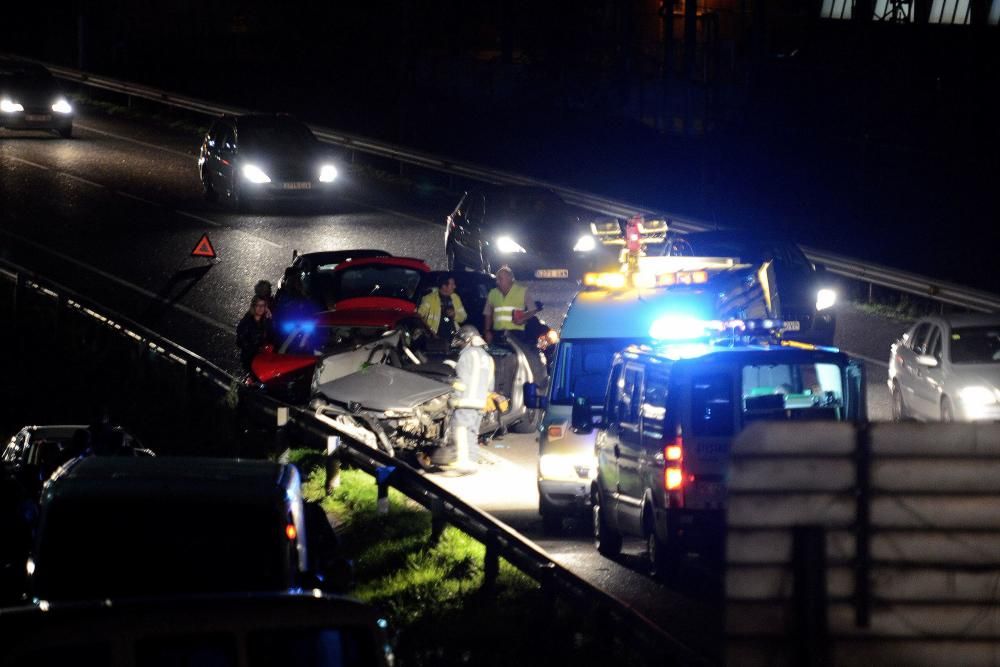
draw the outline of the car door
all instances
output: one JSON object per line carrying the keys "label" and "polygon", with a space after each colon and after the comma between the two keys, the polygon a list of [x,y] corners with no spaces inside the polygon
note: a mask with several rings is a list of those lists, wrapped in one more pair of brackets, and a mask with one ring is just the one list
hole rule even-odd
{"label": "car door", "polygon": [[664,472],[666,466],[664,452],[668,439],[672,443],[676,430],[669,430],[668,399],[669,374],[666,368],[650,366],[644,376],[643,398],[640,409],[641,451],[638,464],[641,489],[638,495],[643,499],[649,490],[657,508],[662,509],[666,507],[665,497]]}
{"label": "car door", "polygon": [[914,382],[914,392],[919,403],[921,412],[928,419],[939,419],[942,383],[941,353],[942,341],[942,335],[941,328],[937,325],[931,324],[926,337],[926,342],[922,344],[923,355],[934,358],[937,362],[938,366],[926,366],[915,362],[916,378]]}
{"label": "car door", "polygon": [[618,525],[621,532],[636,535],[641,533],[641,517],[642,487],[639,475],[639,461],[641,454],[641,437],[640,420],[642,400],[642,390],[644,369],[639,363],[626,362],[622,376],[623,384],[618,413],[618,442],[614,452],[617,460],[618,474]]}
{"label": "car door", "polygon": [[600,490],[600,502],[605,506],[607,520],[617,526],[617,501],[619,482],[618,460],[620,428],[620,416],[628,412],[627,403],[622,378],[623,362],[619,360],[612,365],[604,409],[605,421],[604,426],[597,435],[595,442],[595,454],[597,461],[597,484]]}
{"label": "car door", "polygon": [[897,353],[899,360],[899,366],[896,378],[902,393],[902,398],[906,411],[913,417],[926,418],[925,412],[917,391],[918,378],[918,366],[916,362],[916,357],[923,348],[923,345],[931,326],[929,322],[921,321],[912,328],[903,344],[897,347]]}
{"label": "car door", "polygon": [[477,266],[481,263],[480,242],[480,230],[483,217],[483,196],[479,193],[467,191],[451,216],[453,247],[457,257],[461,263],[470,266]]}
{"label": "car door", "polygon": [[214,164],[218,183],[213,184],[220,192],[229,192],[233,191],[235,174],[236,138],[235,128],[228,123],[224,123],[220,129],[218,141],[218,147]]}

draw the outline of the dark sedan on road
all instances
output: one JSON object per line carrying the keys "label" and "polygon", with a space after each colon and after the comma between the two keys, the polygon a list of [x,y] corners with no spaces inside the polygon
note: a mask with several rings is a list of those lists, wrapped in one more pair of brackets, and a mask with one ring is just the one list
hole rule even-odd
{"label": "dark sedan on road", "polygon": [[616,252],[604,246],[592,233],[590,222],[594,215],[586,210],[569,205],[555,193],[544,188],[520,186],[496,186],[487,189],[466,192],[446,220],[445,247],[449,269],[494,272],[502,265],[510,265],[518,279],[579,279],[585,271],[600,268],[615,261]]}
{"label": "dark sedan on road", "polygon": [[74,110],[49,71],[40,65],[15,59],[0,58],[0,127],[15,130],[41,130],[54,131],[64,138],[71,138],[74,115]]}
{"label": "dark sedan on road", "polygon": [[837,295],[830,278],[823,267],[812,264],[796,244],[784,238],[757,232],[746,232],[729,230],[686,234],[669,234],[662,250],[665,256],[732,257],[749,264],[772,263],[776,285],[771,286],[778,301],[775,309],[785,322],[784,337],[822,345],[833,344],[836,322],[835,307]]}
{"label": "dark sedan on road", "polygon": [[250,114],[239,116],[224,116],[212,124],[201,145],[198,163],[204,194],[210,200],[225,198],[238,209],[244,208],[252,201],[283,199],[320,199],[330,195],[339,175],[337,161],[305,124],[286,114]]}

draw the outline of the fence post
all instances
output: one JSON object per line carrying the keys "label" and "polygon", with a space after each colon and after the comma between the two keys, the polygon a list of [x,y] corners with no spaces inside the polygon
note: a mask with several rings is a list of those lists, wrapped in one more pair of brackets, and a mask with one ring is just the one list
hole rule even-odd
{"label": "fence post", "polygon": [[793,596],[795,625],[795,664],[807,667],[824,667],[829,664],[828,626],[827,621],[826,552],[825,528],[821,525],[797,525],[792,527],[792,539]]}
{"label": "fence post", "polygon": [[390,505],[388,495],[389,481],[391,476],[395,470],[395,466],[381,466],[375,470],[375,478],[378,489],[377,498],[377,514],[382,515],[388,514]]}
{"label": "fence post", "polygon": [[289,408],[286,406],[279,406],[276,410],[276,427],[274,439],[274,451],[279,454],[280,459],[286,458],[286,452],[287,448],[286,439],[286,426],[289,420]]}
{"label": "fence post", "polygon": [[871,486],[870,478],[871,448],[869,424],[859,424],[856,433],[856,478],[857,482],[856,497],[855,539],[856,545],[854,568],[855,586],[855,623],[857,627],[866,628],[870,626],[870,611],[871,603],[870,576]]}
{"label": "fence post", "polygon": [[430,542],[432,546],[437,544],[447,524],[445,514],[445,505],[442,499],[436,496],[431,501],[431,507],[430,507],[432,518]]}
{"label": "fence post", "polygon": [[483,589],[487,591],[494,591],[499,572],[499,536],[496,530],[489,530],[485,538],[484,574]]}
{"label": "fence post", "polygon": [[340,475],[341,465],[339,452],[340,444],[340,437],[336,435],[327,437],[326,457],[325,466],[326,477],[325,490],[326,494],[330,495],[334,489],[340,486]]}

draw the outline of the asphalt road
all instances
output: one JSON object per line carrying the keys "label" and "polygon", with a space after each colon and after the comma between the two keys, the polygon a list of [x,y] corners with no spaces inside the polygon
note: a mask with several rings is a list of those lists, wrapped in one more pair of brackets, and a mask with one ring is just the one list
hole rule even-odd
{"label": "asphalt road", "polygon": [[[238,370],[233,329],[247,307],[254,283],[263,277],[276,283],[294,250],[380,248],[395,254],[422,257],[434,268],[444,268],[442,220],[458,197],[438,191],[409,187],[398,179],[372,177],[368,171],[348,169],[340,184],[342,194],[323,207],[275,206],[259,213],[242,215],[203,200],[195,164],[198,137],[94,114],[80,118],[73,141],[45,135],[0,133],[0,255],[62,283],[164,334],[230,371]],[[692,565],[682,584],[669,589],[643,574],[642,545],[626,544],[625,555],[618,563],[600,557],[589,542],[587,525],[568,525],[561,539],[542,536],[535,485],[536,444],[533,436],[510,436],[491,447],[491,461],[476,477],[443,480],[444,484],[540,544],[566,566],[628,602],[693,647],[709,653],[717,650],[721,622],[716,579]],[[845,349],[867,358],[869,413],[874,420],[889,418],[885,370],[889,344],[906,325],[842,308],[837,342]],[[546,304],[545,319],[559,326],[574,289],[537,283],[532,288]],[[222,261],[212,264],[188,257],[202,233],[209,233]]]}

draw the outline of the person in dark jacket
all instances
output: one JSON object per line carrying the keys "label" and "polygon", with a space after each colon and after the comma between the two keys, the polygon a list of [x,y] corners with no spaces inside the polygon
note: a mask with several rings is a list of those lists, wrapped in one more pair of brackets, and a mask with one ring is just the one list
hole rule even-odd
{"label": "person in dark jacket", "polygon": [[267,301],[259,296],[254,296],[251,301],[250,309],[243,317],[237,326],[237,346],[240,351],[240,359],[244,369],[249,372],[252,360],[263,346],[269,343],[273,343],[275,339],[272,320],[270,316]]}

